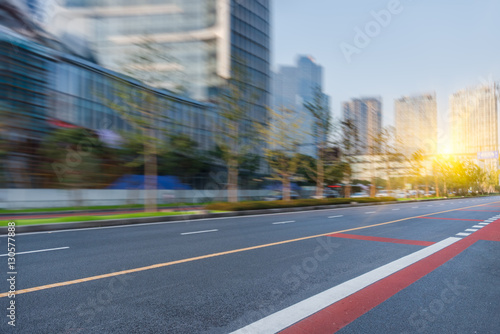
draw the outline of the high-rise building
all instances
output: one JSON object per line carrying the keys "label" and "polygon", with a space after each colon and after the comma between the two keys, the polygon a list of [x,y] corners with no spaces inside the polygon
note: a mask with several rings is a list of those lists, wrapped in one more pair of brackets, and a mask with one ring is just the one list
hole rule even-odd
{"label": "high-rise building", "polygon": [[396,141],[400,152],[409,157],[418,150],[426,154],[435,154],[437,151],[437,102],[435,94],[426,94],[409,97],[405,97],[395,100],[395,121]]}
{"label": "high-rise building", "polygon": [[457,155],[466,155],[475,156],[480,152],[491,152],[498,151],[498,116],[497,93],[498,85],[493,83],[486,85],[462,90],[453,94],[450,98],[450,117],[452,152]]}
{"label": "high-rise building", "polygon": [[[273,75],[272,94],[272,105],[274,109],[278,110],[282,108],[287,108],[295,111],[300,118],[301,122],[300,132],[303,143],[300,149],[300,153],[312,156],[316,156],[316,141],[319,139],[313,135],[314,131],[314,119],[310,112],[305,108],[305,104],[313,101],[316,89],[319,88],[323,92],[323,69],[311,56],[299,56],[297,62],[297,66],[280,66],[278,71]],[[327,112],[330,112],[329,97],[323,93],[322,99],[324,102],[324,107]]]}
{"label": "high-rise building", "polygon": [[381,97],[365,97],[363,98],[357,98],[343,103],[343,115],[344,121],[350,120],[352,123],[357,133],[356,137],[357,137],[356,143],[353,143],[353,147],[352,152],[346,152],[349,154],[370,154],[371,151],[375,144],[373,139],[382,131],[382,101]]}
{"label": "high-rise building", "polygon": [[270,21],[269,0],[244,1],[232,0],[111,0],[104,1],[91,0],[66,0],[66,8],[75,17],[87,18],[90,23],[87,27],[88,38],[95,51],[99,63],[105,67],[118,71],[126,65],[138,44],[147,39],[162,49],[169,55],[163,60],[158,60],[154,70],[164,72],[164,80],[158,86],[172,90],[181,89],[189,96],[195,99],[204,101],[211,100],[217,95],[219,87],[231,76],[236,64],[244,69],[246,87],[251,88],[253,93],[251,118],[265,120],[269,103],[270,81]]}

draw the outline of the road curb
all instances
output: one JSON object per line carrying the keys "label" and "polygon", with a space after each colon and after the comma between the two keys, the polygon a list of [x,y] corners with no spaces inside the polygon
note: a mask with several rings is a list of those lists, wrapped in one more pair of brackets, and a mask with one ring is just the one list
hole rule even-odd
{"label": "road curb", "polygon": [[[63,223],[59,223],[35,225],[28,225],[16,226],[16,233],[42,232],[53,231],[77,229],[118,226],[123,225],[130,225],[176,221],[179,222],[185,221],[185,222],[204,219],[234,217],[269,214],[304,211],[327,210],[345,208],[394,204],[401,204],[417,202],[426,202],[464,199],[462,198],[447,198],[445,199],[431,199],[384,202],[329,205],[305,207],[283,208],[241,211],[221,213],[211,213],[188,215],[154,217],[117,219]],[[8,227],[0,227],[0,235],[4,235],[8,233]]]}

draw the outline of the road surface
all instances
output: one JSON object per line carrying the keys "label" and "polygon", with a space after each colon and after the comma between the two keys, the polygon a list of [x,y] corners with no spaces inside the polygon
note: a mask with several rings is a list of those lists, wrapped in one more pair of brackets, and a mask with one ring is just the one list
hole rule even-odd
{"label": "road surface", "polygon": [[[9,275],[7,236],[0,237],[0,262],[4,277],[0,284],[1,333],[335,333],[500,333],[500,197],[480,198],[338,209],[136,225],[117,227],[18,234],[15,239],[15,274]],[[9,325],[8,308],[15,299],[15,322]],[[16,293],[15,298],[8,298],[13,281]]]}

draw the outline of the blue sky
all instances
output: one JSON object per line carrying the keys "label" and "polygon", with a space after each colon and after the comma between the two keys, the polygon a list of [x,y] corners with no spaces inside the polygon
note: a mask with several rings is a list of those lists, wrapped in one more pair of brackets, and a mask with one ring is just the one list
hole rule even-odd
{"label": "blue sky", "polygon": [[384,105],[384,124],[389,125],[394,121],[393,109],[394,99],[403,96],[436,91],[438,102],[439,126],[445,133],[449,95],[458,90],[500,78],[500,0],[400,0],[389,24],[378,32],[373,28],[371,41],[347,62],[341,49],[342,42],[353,45],[357,26],[364,32],[366,25],[375,20],[371,13],[389,9],[391,0],[272,0],[273,29],[272,48],[273,69],[282,64],[293,64],[298,54],[312,55],[324,68],[324,83],[326,92],[332,99],[332,110],[335,116],[340,116],[340,103],[352,97],[375,95],[382,96]]}

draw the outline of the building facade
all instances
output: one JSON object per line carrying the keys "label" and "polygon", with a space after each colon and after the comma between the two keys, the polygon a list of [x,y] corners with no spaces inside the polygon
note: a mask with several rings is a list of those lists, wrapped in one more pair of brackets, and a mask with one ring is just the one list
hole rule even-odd
{"label": "building facade", "polygon": [[363,97],[365,98],[354,99],[343,103],[343,119],[352,123],[355,130],[357,139],[353,145],[352,151],[347,154],[364,155],[370,153],[375,144],[374,139],[382,130],[382,99],[379,97]]}
{"label": "building facade", "polygon": [[425,154],[433,154],[437,153],[437,142],[438,138],[437,119],[437,102],[435,93],[417,96],[405,97],[395,100],[395,120],[396,142],[399,152],[403,153],[406,157],[410,157],[415,152],[420,151]]}
{"label": "building facade", "polygon": [[[305,108],[305,104],[314,100],[315,91],[318,87],[323,93],[323,69],[311,56],[299,56],[297,62],[297,66],[280,66],[278,71],[273,75],[272,92],[272,107],[276,110],[287,108],[295,111],[301,122],[301,126],[299,130],[303,144],[300,149],[300,153],[317,157],[316,146],[318,139],[314,134],[314,119],[310,112]],[[326,94],[322,93],[322,98],[326,112],[330,112],[329,98]],[[324,137],[322,141],[327,140]]]}
{"label": "building facade", "polygon": [[270,23],[269,0],[249,1],[225,0],[113,0],[105,1],[83,0],[66,0],[66,7],[73,16],[87,18],[89,23],[87,27],[88,38],[95,51],[99,63],[105,67],[118,71],[129,65],[131,55],[138,52],[137,48],[146,38],[167,55],[158,60],[154,67],[155,72],[161,72],[163,80],[156,85],[174,91],[180,91],[197,100],[206,101],[215,99],[224,80],[232,76],[235,65],[244,68],[245,84],[258,97],[250,101],[254,107],[248,116],[254,119],[265,119],[269,103],[270,81]]}
{"label": "building facade", "polygon": [[498,151],[498,115],[497,92],[498,86],[495,84],[488,85],[461,90],[450,97],[450,117],[452,152],[458,155],[467,154],[471,154],[475,155],[479,152]]}
{"label": "building facade", "polygon": [[7,187],[19,187],[30,188],[43,186],[42,176],[38,171],[40,160],[38,155],[40,146],[46,136],[59,128],[79,127],[91,130],[96,133],[105,132],[136,131],[133,126],[116,111],[112,107],[117,95],[115,91],[124,87],[132,94],[139,92],[146,92],[154,97],[152,109],[158,117],[156,124],[157,136],[160,140],[167,140],[165,134],[183,134],[196,141],[202,150],[214,149],[217,126],[220,122],[216,106],[177,95],[169,91],[150,87],[130,78],[74,56],[51,49],[30,40],[0,25],[0,90],[4,96],[0,100],[0,115],[2,127],[0,130],[1,144],[5,146],[5,162],[2,167],[6,180],[0,180],[0,184],[8,180]]}

